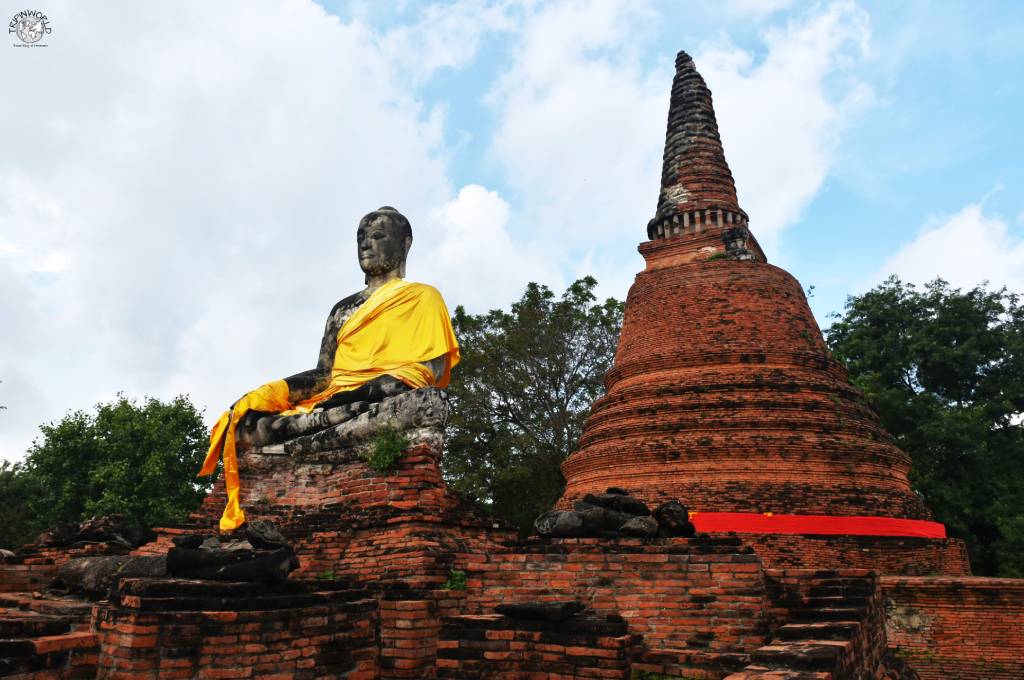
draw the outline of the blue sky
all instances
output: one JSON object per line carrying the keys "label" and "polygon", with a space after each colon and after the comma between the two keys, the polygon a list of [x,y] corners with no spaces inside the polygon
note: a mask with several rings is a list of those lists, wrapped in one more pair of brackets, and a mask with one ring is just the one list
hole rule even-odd
{"label": "blue sky", "polygon": [[[861,293],[879,280],[879,269],[920,231],[944,222],[971,205],[982,207],[982,216],[1007,222],[1011,245],[1024,237],[1024,202],[1021,198],[1024,106],[1024,4],[1008,2],[966,3],[906,2],[810,3],[764,1],[713,3],[651,2],[630,16],[637,22],[634,41],[592,51],[594,58],[615,60],[617,48],[627,50],[646,74],[664,72],[677,49],[698,53],[710,43],[723,43],[751,56],[753,69],[769,55],[765,36],[838,6],[865,19],[863,49],[850,51],[820,82],[823,95],[840,101],[859,85],[870,91],[867,99],[841,119],[825,178],[795,216],[781,227],[772,258],[814,289],[812,305],[820,322],[827,325],[829,313],[841,310],[847,295]],[[488,146],[465,141],[491,138],[496,124],[494,107],[487,104],[496,76],[509,69],[521,44],[515,34],[497,31],[488,35],[476,56],[460,67],[439,69],[420,89],[424,103],[447,107],[446,143],[459,149],[450,167],[456,184],[483,184],[515,203],[520,197],[505,168],[488,160]],[[381,31],[417,23],[430,3],[324,3],[325,8],[346,20],[361,20]],[[1002,279],[973,262],[963,273],[925,266],[902,271],[893,264],[886,272],[921,281],[942,274],[967,287],[987,277],[994,284],[1020,288],[1024,272]],[[512,5],[510,15],[529,14],[522,6]],[[653,199],[639,202],[652,213]],[[726,155],[736,150],[726,136]],[[757,234],[758,215],[752,214],[752,227]],[[642,234],[642,224],[635,224],[632,234]],[[589,3],[575,3],[584,14]],[[746,191],[739,183],[741,204]],[[756,109],[744,113],[756,119]],[[1024,266],[1019,256],[1012,264]]]}
{"label": "blue sky", "polygon": [[[602,294],[623,297],[642,262],[635,249],[655,208],[673,59],[679,48],[690,52],[713,92],[728,162],[736,177],[739,199],[770,259],[816,290],[811,302],[819,321],[893,272],[918,283],[941,275],[960,287],[986,280],[1024,292],[1023,117],[1024,7],[1021,3],[728,1],[722,2],[324,2],[305,0],[142,3],[51,1],[45,9],[53,29],[43,48],[0,47],[0,69],[8,93],[18,93],[0,121],[6,152],[0,155],[0,296],[0,405],[0,458],[19,459],[42,423],[123,392],[129,396],[189,394],[210,419],[246,389],[312,366],[327,312],[337,299],[361,287],[352,238],[359,216],[385,203],[409,215],[417,238],[409,262],[409,277],[436,285],[450,303],[478,311],[509,304],[532,279],[559,289],[581,274],[595,275]],[[0,0],[7,17],[25,7]]]}

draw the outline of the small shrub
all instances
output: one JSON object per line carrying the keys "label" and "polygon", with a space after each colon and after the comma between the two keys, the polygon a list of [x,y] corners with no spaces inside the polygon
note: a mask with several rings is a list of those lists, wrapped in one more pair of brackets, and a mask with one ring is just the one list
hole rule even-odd
{"label": "small shrub", "polygon": [[318,580],[335,580],[335,572],[331,570],[326,570],[315,575]]}
{"label": "small shrub", "polygon": [[447,590],[466,590],[467,586],[467,575],[465,571],[455,569],[451,569],[448,581],[442,586],[442,589]]}
{"label": "small shrub", "polygon": [[383,472],[391,468],[410,444],[409,440],[401,434],[392,426],[383,426],[376,438],[373,450],[366,455],[365,459],[371,468],[379,472]]}
{"label": "small shrub", "polygon": [[[729,257],[725,252],[716,252],[704,260],[707,262],[709,262],[726,259]],[[640,680],[647,680],[644,678]]]}
{"label": "small shrub", "polygon": [[641,670],[632,670],[631,680],[686,680],[686,676],[679,678],[673,678],[667,675]]}

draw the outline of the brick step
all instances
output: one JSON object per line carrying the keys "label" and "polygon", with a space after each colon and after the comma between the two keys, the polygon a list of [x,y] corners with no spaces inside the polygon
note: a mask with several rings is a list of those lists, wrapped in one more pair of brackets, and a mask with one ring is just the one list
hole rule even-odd
{"label": "brick step", "polygon": [[22,638],[16,638],[12,639],[0,639],[0,660],[29,657],[35,654],[35,648],[30,639]]}
{"label": "brick step", "polygon": [[862,621],[867,614],[867,607],[824,607],[822,608],[810,608],[804,609],[794,612],[792,619],[797,622],[836,621]]}
{"label": "brick step", "polygon": [[811,579],[809,588],[824,587],[851,587],[866,588],[870,586],[871,580],[863,578],[826,578],[822,579]]}
{"label": "brick step", "polygon": [[752,653],[753,663],[777,670],[812,671],[835,671],[839,660],[852,649],[853,643],[848,640],[802,640],[789,642],[779,642],[763,646]]}
{"label": "brick step", "polygon": [[6,614],[0,612],[0,638],[27,638],[59,634],[69,632],[71,628],[71,621],[65,617],[49,616],[26,613]]}
{"label": "brick step", "polygon": [[99,650],[98,636],[94,633],[82,631],[30,638],[10,639],[0,640],[0,677],[24,674],[28,675],[44,673],[46,677],[77,678],[94,678],[96,673],[96,660]]}
{"label": "brick step", "polygon": [[89,620],[94,603],[81,601],[73,598],[53,597],[35,597],[32,593],[15,592],[0,594],[0,608],[67,618],[76,623],[85,622]]}
{"label": "brick step", "polygon": [[[663,648],[665,649],[651,650],[643,654],[634,664],[660,664],[704,671],[737,671],[750,664],[750,655],[745,653],[713,652],[694,650],[689,648],[681,649]],[[652,670],[641,666],[641,670]]]}
{"label": "brick step", "polygon": [[803,608],[810,609],[832,608],[839,607],[867,607],[870,603],[869,597],[853,596],[821,596],[819,597],[809,597],[804,602]]}
{"label": "brick step", "polygon": [[32,677],[61,678],[96,678],[96,663],[99,652],[99,640],[97,634],[84,631],[78,631],[56,635],[45,635],[40,637],[5,640],[0,640],[0,677],[15,675],[28,675]]}
{"label": "brick step", "polygon": [[840,585],[817,585],[808,587],[807,595],[812,596],[844,595],[847,594],[861,596],[868,596],[872,595],[874,591],[870,584],[864,583],[862,584]]}
{"label": "brick step", "polygon": [[824,621],[826,622],[802,623],[792,623],[784,625],[775,632],[775,640],[786,641],[818,639],[823,640],[849,640],[856,636],[862,624],[857,621]]}
{"label": "brick step", "polygon": [[833,674],[828,672],[798,671],[771,669],[765,666],[752,665],[739,672],[726,676],[725,680],[833,680]]}

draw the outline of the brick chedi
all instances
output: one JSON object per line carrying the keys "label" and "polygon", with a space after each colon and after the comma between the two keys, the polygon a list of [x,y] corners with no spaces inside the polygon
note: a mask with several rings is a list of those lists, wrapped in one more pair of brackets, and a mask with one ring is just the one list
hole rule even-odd
{"label": "brick chedi", "polygon": [[[606,377],[607,395],[595,402],[578,449],[562,466],[568,483],[561,506],[614,485],[623,486],[650,504],[678,497],[694,512],[698,529],[715,528],[699,522],[710,513],[792,516],[799,528],[801,518],[814,518],[815,534],[834,517],[837,527],[868,525],[856,518],[871,517],[922,521],[913,527],[935,528],[930,512],[909,486],[910,457],[896,446],[828,350],[798,281],[783,269],[769,264],[748,229],[746,213],[739,208],[733,179],[725,159],[708,88],[687,53],[680,53],[676,61],[657,214],[647,227],[649,240],[639,246],[647,264],[629,291],[621,337],[613,368]],[[916,571],[945,570],[960,574],[967,569],[960,546],[942,539],[914,546],[925,554]],[[845,552],[863,552],[862,546],[846,543]],[[841,565],[848,558],[835,552],[832,556]],[[904,572],[904,564],[894,564],[891,571]]]}

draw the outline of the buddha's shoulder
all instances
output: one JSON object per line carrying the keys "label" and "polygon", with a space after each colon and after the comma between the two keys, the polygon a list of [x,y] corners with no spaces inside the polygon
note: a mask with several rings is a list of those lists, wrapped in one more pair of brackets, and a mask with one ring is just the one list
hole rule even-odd
{"label": "buddha's shoulder", "polygon": [[353,307],[357,307],[363,303],[368,299],[369,295],[365,289],[354,293],[343,298],[335,304],[334,309],[337,310]]}
{"label": "buddha's shoulder", "polygon": [[408,282],[406,288],[409,292],[424,298],[435,298],[443,300],[443,297],[438,289],[428,284],[417,282]]}

